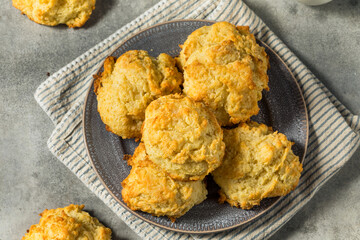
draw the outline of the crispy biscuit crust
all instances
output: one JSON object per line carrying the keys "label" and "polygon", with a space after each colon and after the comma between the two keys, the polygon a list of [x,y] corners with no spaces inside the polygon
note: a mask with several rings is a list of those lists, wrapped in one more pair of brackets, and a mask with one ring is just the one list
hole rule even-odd
{"label": "crispy biscuit crust", "polygon": [[31,227],[27,234],[21,240],[40,240],[47,239],[70,240],[83,240],[87,239],[110,240],[111,238],[111,230],[103,226],[95,217],[91,217],[88,212],[82,211],[85,205],[74,205],[72,204],[64,208],[62,208],[47,210],[40,214],[41,218],[39,224],[33,225]]}
{"label": "crispy biscuit crust", "polygon": [[189,98],[178,95],[169,95],[158,99],[150,104],[146,110],[144,124],[142,130],[145,147],[151,161],[152,161],[166,171],[172,178],[180,180],[201,180],[209,173],[215,169],[221,164],[224,153],[225,146],[223,140],[223,133],[214,115],[200,102],[195,102]]}
{"label": "crispy biscuit crust", "polygon": [[173,220],[182,216],[195,205],[200,203],[206,199],[207,192],[205,184],[201,181],[187,181],[189,182],[178,181],[171,178],[159,167],[149,160],[147,153],[146,155],[144,144],[142,142],[136,149],[133,157],[127,161],[132,167],[130,174],[122,183],[122,197],[125,203],[133,210],[140,210],[154,215],[155,216],[168,216]]}
{"label": "crispy biscuit crust", "polygon": [[157,59],[150,57],[146,51],[131,50],[125,53],[115,61],[115,57],[108,57],[104,63],[104,70],[100,76],[95,76],[94,86],[94,90],[97,96],[98,106],[98,110],[102,120],[106,125],[106,129],[124,138],[137,138],[141,137],[141,126],[145,117],[145,109],[152,101],[161,96],[181,91],[180,86],[183,80],[182,76],[175,66],[175,60],[167,54],[160,54]]}
{"label": "crispy biscuit crust", "polygon": [[262,97],[262,89],[268,90],[268,81],[267,70],[269,66],[268,56],[265,52],[264,48],[258,45],[255,38],[249,31],[249,27],[238,27],[226,22],[215,23],[211,26],[205,26],[196,30],[190,35],[182,46],[182,50],[178,59],[178,64],[184,73],[184,94],[197,101],[203,101],[215,114],[221,126],[230,126],[250,119],[250,117],[257,114],[259,110],[257,103]]}
{"label": "crispy biscuit crust", "polygon": [[50,26],[54,26],[60,24],[66,24],[69,28],[79,27],[83,26],[90,16],[95,7],[96,0],[51,0],[47,1],[35,0],[13,0],[13,6],[21,11],[22,13],[27,15],[29,19],[37,23]]}
{"label": "crispy biscuit crust", "polygon": [[224,130],[224,136],[226,147],[223,164],[212,173],[215,182],[221,187],[219,203],[226,201],[232,205],[244,209],[250,209],[254,206],[259,204],[262,199],[269,197],[283,196],[294,190],[298,183],[302,170],[302,165],[299,161],[299,158],[292,152],[291,147],[293,143],[287,140],[286,136],[277,132],[273,132],[271,127],[253,122],[242,123],[236,128],[228,130]]}

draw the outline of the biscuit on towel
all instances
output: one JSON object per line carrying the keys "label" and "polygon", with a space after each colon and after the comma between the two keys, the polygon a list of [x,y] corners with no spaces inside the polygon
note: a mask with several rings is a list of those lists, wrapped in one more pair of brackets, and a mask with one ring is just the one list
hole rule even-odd
{"label": "biscuit on towel", "polygon": [[292,152],[291,147],[293,143],[287,140],[285,135],[277,132],[273,132],[271,127],[253,122],[242,123],[236,128],[228,130],[224,128],[224,139],[226,146],[225,154],[223,164],[212,173],[214,180],[220,187],[220,202],[226,201],[233,206],[239,207],[245,209],[250,209],[254,206],[259,204],[262,199],[269,197],[283,196],[294,190],[298,183],[302,170],[302,165],[299,161],[299,157]]}
{"label": "biscuit on towel", "polygon": [[215,169],[221,164],[225,148],[222,130],[213,113],[206,108],[202,102],[195,102],[189,98],[176,94],[162,97],[154,101],[146,108],[145,119],[142,129],[143,136],[142,137],[149,159],[159,166],[173,178],[179,180],[201,180],[209,173]]}
{"label": "biscuit on towel", "polygon": [[18,9],[30,19],[37,23],[45,25],[54,26],[60,24],[65,24],[69,27],[82,27],[89,18],[92,12],[95,8],[95,4],[96,0],[49,0],[45,1],[41,0],[13,0],[13,6]]}
{"label": "biscuit on towel", "polygon": [[157,59],[150,56],[146,51],[140,50],[131,50],[120,56],[115,62],[115,57],[108,57],[104,63],[104,72],[99,76],[95,76],[94,89],[97,96],[98,108],[102,121],[105,123],[107,130],[112,132],[124,138],[130,138],[141,137],[141,128],[145,115],[145,110],[150,102],[161,96],[181,91],[180,86],[183,80],[181,73],[179,73],[175,65],[175,60],[170,56],[166,54],[160,54]]}
{"label": "biscuit on towel", "polygon": [[62,208],[47,210],[40,214],[41,218],[39,224],[32,225],[29,231],[25,235],[21,240],[41,240],[46,239],[69,240],[86,240],[90,239],[105,240],[111,240],[111,230],[103,226],[95,217],[91,217],[88,212],[82,211],[85,205],[74,205],[72,204],[64,208]]}
{"label": "biscuit on towel", "polygon": [[159,167],[149,160],[147,153],[146,155],[144,144],[140,142],[140,145],[136,148],[133,156],[128,160],[128,164],[132,166],[129,176],[122,182],[122,197],[125,203],[133,210],[140,210],[158,216],[168,216],[173,220],[183,215],[195,205],[200,203],[206,199],[207,192],[205,184],[201,181],[178,181],[171,178]]}
{"label": "biscuit on towel", "polygon": [[184,94],[196,101],[203,101],[215,114],[221,126],[230,126],[250,119],[250,117],[257,114],[259,110],[257,102],[262,99],[262,89],[268,90],[268,81],[267,70],[269,65],[268,58],[263,47],[258,45],[254,36],[249,31],[248,27],[238,27],[226,22],[220,22],[210,26],[205,26],[191,33],[183,45],[178,62],[184,73]]}

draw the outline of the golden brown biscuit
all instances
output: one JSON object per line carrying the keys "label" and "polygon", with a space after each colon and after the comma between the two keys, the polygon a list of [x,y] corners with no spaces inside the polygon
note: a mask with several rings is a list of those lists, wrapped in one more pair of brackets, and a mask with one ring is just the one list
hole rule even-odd
{"label": "golden brown biscuit", "polygon": [[142,129],[143,135],[142,141],[144,142],[147,154],[152,161],[163,169],[173,178],[179,180],[201,180],[209,173],[215,169],[221,164],[224,153],[225,146],[223,141],[223,133],[215,117],[202,103],[193,101],[189,98],[178,95],[169,95],[158,99],[152,102],[146,110],[144,124]]}
{"label": "golden brown biscuit", "polygon": [[94,83],[94,90],[97,95],[98,105],[98,110],[102,120],[106,125],[107,130],[112,132],[124,138],[128,138],[141,137],[141,128],[145,115],[145,109],[152,101],[161,96],[181,91],[180,86],[183,79],[175,66],[175,60],[167,54],[160,54],[157,59],[150,57],[146,51],[131,50],[125,53],[117,59],[115,64],[115,57],[109,57],[105,60],[103,73],[97,77]]}
{"label": "golden brown biscuit", "polygon": [[268,80],[267,71],[269,63],[268,58],[263,48],[258,45],[254,36],[249,31],[248,27],[237,27],[225,22],[221,22],[210,26],[206,26],[199,29],[192,33],[185,42],[183,46],[178,60],[184,72],[184,94],[197,101],[202,101],[213,110],[221,126],[230,126],[240,122],[249,120],[251,116],[255,115],[260,111],[257,103],[262,97],[262,89],[268,89]]}
{"label": "golden brown biscuit", "polygon": [[186,62],[192,54],[196,51],[200,49],[205,48],[226,42],[233,42],[236,46],[236,48],[240,51],[242,56],[247,56],[249,55],[259,60],[262,68],[267,68],[269,63],[267,54],[265,52],[264,48],[259,46],[256,42],[254,35],[250,33],[248,26],[239,26],[237,27],[227,22],[219,22],[209,26],[205,26],[198,29],[189,35],[187,39],[184,44],[180,46],[182,50],[181,50],[179,58],[177,58],[180,67],[185,66]]}
{"label": "golden brown biscuit", "polygon": [[134,155],[128,162],[132,167],[130,174],[122,183],[122,197],[125,203],[133,210],[139,210],[150,213],[156,216],[168,216],[173,220],[183,215],[195,205],[200,203],[206,199],[207,192],[205,184],[201,181],[189,181],[185,182],[172,179],[159,167],[149,160],[147,153],[146,155],[144,144],[142,142],[136,149]]}
{"label": "golden brown biscuit", "polygon": [[261,200],[268,197],[283,196],[287,194],[297,186],[302,170],[302,165],[299,161],[299,158],[292,152],[291,147],[293,143],[287,140],[286,136],[277,132],[273,132],[271,127],[253,122],[247,123],[242,123],[236,128],[228,130],[224,130],[224,139],[226,146],[225,154],[223,164],[212,173],[215,182],[221,187],[220,194],[220,202],[227,201],[233,206],[249,209],[256,205],[259,205]]}
{"label": "golden brown biscuit", "polygon": [[46,25],[53,26],[60,24],[65,24],[69,27],[82,27],[89,18],[92,12],[95,8],[95,0],[50,0],[46,1],[38,0],[13,0],[13,6],[18,9],[30,19],[37,23]]}
{"label": "golden brown biscuit", "polygon": [[88,212],[82,211],[85,205],[74,205],[72,204],[64,208],[46,210],[40,215],[41,217],[39,224],[32,225],[29,231],[25,235],[21,240],[42,240],[46,239],[69,240],[86,240],[90,239],[105,240],[111,240],[111,230],[103,226],[95,217],[91,217]]}

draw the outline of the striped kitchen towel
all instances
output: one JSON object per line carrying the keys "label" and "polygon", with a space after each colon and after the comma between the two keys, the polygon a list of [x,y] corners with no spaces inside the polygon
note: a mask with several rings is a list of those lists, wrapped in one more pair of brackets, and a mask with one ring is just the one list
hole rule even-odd
{"label": "striped kitchen towel", "polygon": [[[350,113],[282,42],[264,23],[261,19],[240,0],[163,0],[130,23],[126,25],[110,36],[51,76],[36,90],[35,97],[38,103],[51,119],[56,127],[48,141],[48,146],[53,154],[69,168],[92,191],[101,199],[126,223],[143,239],[243,239],[261,239],[268,238],[282,226],[303,206],[310,200],[320,187],[336,173],[348,160],[355,151],[359,145],[360,123],[359,117]],[[92,77],[104,60],[124,39],[141,30],[155,24],[174,19],[205,19],[219,21],[227,21],[237,25],[249,25],[251,30],[257,38],[263,41],[278,53],[291,70],[300,86],[306,102],[309,118],[309,136],[308,149],[300,182],[296,190],[283,198],[269,211],[255,220],[242,226],[229,231],[205,235],[193,235],[178,233],[158,228],[139,219],[127,211],[113,199],[98,179],[89,161],[83,140],[82,123],[82,112],[85,96],[92,81]]]}

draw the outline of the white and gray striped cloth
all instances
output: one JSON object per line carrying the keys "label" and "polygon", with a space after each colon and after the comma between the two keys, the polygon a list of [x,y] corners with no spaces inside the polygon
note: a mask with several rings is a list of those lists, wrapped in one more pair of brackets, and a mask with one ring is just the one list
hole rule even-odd
{"label": "white and gray striped cloth", "polygon": [[[294,215],[300,208],[306,204],[323,184],[328,180],[344,165],[359,146],[360,132],[360,118],[350,113],[281,41],[241,0],[163,0],[134,20],[51,76],[36,90],[35,97],[38,103],[51,119],[56,127],[48,142],[48,146],[52,153],[70,169],[92,191],[101,199],[126,223],[143,239],[262,239],[270,237]],[[237,25],[249,25],[251,30],[257,38],[263,41],[278,53],[291,70],[300,86],[306,102],[309,118],[309,143],[303,171],[299,184],[295,191],[283,198],[270,211],[253,221],[235,229],[214,234],[202,235],[195,235],[183,234],[161,229],[145,222],[132,215],[113,199],[98,179],[89,161],[83,140],[82,125],[82,112],[85,96],[92,80],[92,76],[98,69],[104,60],[124,39],[141,30],[155,24],[175,19],[205,19],[219,21],[227,21]]]}

